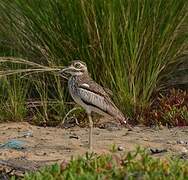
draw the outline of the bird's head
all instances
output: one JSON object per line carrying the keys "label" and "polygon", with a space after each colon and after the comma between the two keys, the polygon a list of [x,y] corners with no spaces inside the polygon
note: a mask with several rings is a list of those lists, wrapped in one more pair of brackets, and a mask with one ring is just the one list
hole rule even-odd
{"label": "bird's head", "polygon": [[83,75],[83,74],[88,72],[86,64],[84,62],[77,60],[73,61],[70,65],[71,66],[66,67],[59,72],[62,74],[70,74],[72,76],[76,76]]}

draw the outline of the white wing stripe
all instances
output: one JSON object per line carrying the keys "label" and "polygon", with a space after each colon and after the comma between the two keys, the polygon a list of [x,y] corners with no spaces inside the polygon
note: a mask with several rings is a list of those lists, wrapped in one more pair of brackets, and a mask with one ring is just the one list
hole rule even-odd
{"label": "white wing stripe", "polygon": [[83,87],[89,88],[89,85],[85,83],[80,85]]}

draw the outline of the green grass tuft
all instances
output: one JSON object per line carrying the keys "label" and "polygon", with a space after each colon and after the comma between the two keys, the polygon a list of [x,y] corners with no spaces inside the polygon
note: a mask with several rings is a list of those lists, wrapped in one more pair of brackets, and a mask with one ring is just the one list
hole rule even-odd
{"label": "green grass tuft", "polygon": [[[179,64],[186,59],[188,44],[188,0],[160,0],[156,1],[146,0],[142,1],[138,0],[130,1],[132,0],[76,0],[47,0],[41,1],[35,0],[28,2],[21,0],[10,1],[6,0],[0,0],[0,20],[1,24],[0,29],[0,36],[3,42],[0,46],[2,56],[10,56],[21,57],[28,60],[32,63],[36,63],[50,68],[55,66],[66,65],[71,61],[75,59],[80,59],[85,61],[92,76],[98,82],[112,90],[114,94],[113,98],[120,109],[131,117],[135,115],[137,108],[141,109],[149,106],[152,102],[152,95],[164,88],[168,87],[168,81],[176,71]],[[47,87],[42,90],[45,91],[50,90],[51,95],[56,88],[60,92],[62,87],[50,84],[50,80],[45,82]],[[45,97],[39,97],[41,101],[51,100],[48,92],[41,92]],[[63,90],[63,100],[71,99],[67,95],[67,90]],[[35,94],[36,84],[31,88]],[[46,107],[43,107],[43,113],[45,116]],[[68,109],[73,108],[67,106],[62,109]],[[38,81],[43,81],[39,76]],[[50,77],[47,72],[46,76]]]}

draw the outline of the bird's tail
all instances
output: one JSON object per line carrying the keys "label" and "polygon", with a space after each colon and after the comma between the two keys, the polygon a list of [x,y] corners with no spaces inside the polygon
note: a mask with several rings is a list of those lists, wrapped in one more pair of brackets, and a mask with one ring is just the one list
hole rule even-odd
{"label": "bird's tail", "polygon": [[132,128],[128,123],[128,118],[124,116],[124,114],[115,106],[116,105],[112,103],[114,102],[109,102],[111,103],[111,107],[110,105],[108,109],[107,107],[108,114],[109,114],[116,119],[123,125],[129,129],[130,130],[132,130]]}
{"label": "bird's tail", "polygon": [[116,118],[121,124],[130,130],[134,130],[133,129],[131,126],[131,125],[128,124],[128,117],[126,117],[123,115],[124,114],[120,112],[118,116]]}

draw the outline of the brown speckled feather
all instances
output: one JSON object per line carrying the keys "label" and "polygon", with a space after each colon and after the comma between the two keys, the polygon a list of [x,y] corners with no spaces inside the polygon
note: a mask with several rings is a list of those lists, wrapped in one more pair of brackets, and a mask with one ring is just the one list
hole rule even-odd
{"label": "brown speckled feather", "polygon": [[[110,99],[109,95],[102,86],[101,86],[94,81],[93,80],[88,74],[84,74],[81,76],[77,76],[77,79],[78,87],[83,87],[83,88],[91,91],[95,93]],[[87,84],[90,86],[86,87],[88,86],[83,86],[83,84]]]}
{"label": "brown speckled feather", "polygon": [[[99,108],[104,112],[118,119],[122,122],[125,120],[124,116],[122,113],[116,106],[111,99],[109,95],[102,86],[101,86],[92,80],[92,79],[88,74],[84,74],[80,76],[78,76],[76,77],[76,81],[78,88],[78,92],[79,90],[80,98],[85,102],[83,103],[88,103],[88,105],[95,106]],[[95,99],[88,98],[86,90],[95,94],[96,94]],[[103,101],[99,98],[101,97],[105,99]],[[86,91],[83,93],[84,89]],[[96,96],[99,95],[100,97]],[[100,104],[99,102],[100,100]]]}

